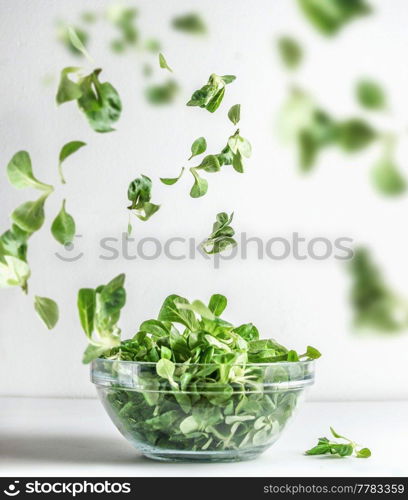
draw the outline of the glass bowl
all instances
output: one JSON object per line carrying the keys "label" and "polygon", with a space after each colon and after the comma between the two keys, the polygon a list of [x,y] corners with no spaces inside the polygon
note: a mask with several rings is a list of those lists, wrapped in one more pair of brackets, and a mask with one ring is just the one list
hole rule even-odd
{"label": "glass bowl", "polygon": [[[306,387],[314,383],[314,361],[284,362],[265,364],[228,365],[210,364],[176,364],[173,376],[168,380],[159,376],[156,371],[156,363],[98,359],[92,362],[91,378],[97,389],[98,395],[113,422],[124,437],[148,458],[165,461],[202,461],[221,462],[254,459],[278,439],[297,406]],[[225,384],[214,380],[214,373]]]}

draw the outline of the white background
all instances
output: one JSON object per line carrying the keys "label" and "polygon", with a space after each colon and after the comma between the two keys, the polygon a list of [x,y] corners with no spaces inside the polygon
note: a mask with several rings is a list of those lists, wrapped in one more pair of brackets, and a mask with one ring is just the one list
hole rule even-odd
{"label": "white background", "polygon": [[[313,174],[303,179],[298,173],[293,152],[282,145],[276,135],[276,116],[286,94],[288,79],[277,58],[273,42],[281,33],[294,33],[304,44],[308,54],[298,78],[318,98],[322,106],[341,118],[357,113],[352,88],[358,76],[370,75],[382,82],[389,93],[391,113],[373,122],[404,132],[408,123],[408,68],[405,61],[408,44],[408,4],[402,0],[372,1],[377,15],[355,22],[333,40],[326,40],[316,33],[299,13],[295,1],[284,0],[248,2],[244,0],[200,1],[139,1],[141,31],[147,36],[157,36],[183,90],[174,106],[154,109],[142,97],[141,54],[112,55],[107,46],[115,33],[105,21],[96,24],[90,50],[105,78],[115,86],[122,97],[123,112],[115,133],[96,134],[73,103],[56,108],[54,96],[60,68],[81,63],[55,42],[54,22],[59,17],[73,23],[84,8],[101,10],[112,3],[103,1],[0,0],[0,88],[1,116],[0,228],[7,230],[10,212],[21,202],[35,198],[38,193],[14,190],[7,182],[6,166],[13,154],[22,148],[30,152],[37,178],[59,186],[46,205],[47,221],[43,229],[30,240],[29,257],[32,273],[28,298],[18,289],[0,290],[0,395],[31,396],[94,396],[94,390],[88,379],[88,369],[79,362],[86,343],[77,319],[76,294],[79,287],[93,287],[124,271],[127,276],[128,302],[121,321],[125,338],[135,333],[141,320],[156,316],[164,296],[174,293],[205,300],[214,292],[224,293],[230,299],[226,317],[236,323],[253,321],[264,337],[271,336],[300,350],[309,343],[322,350],[312,400],[407,399],[408,334],[395,337],[359,337],[352,333],[347,305],[348,278],[343,265],[332,259],[324,262],[256,260],[254,254],[246,261],[236,260],[223,263],[218,270],[204,260],[174,262],[163,258],[153,261],[99,260],[98,241],[105,236],[119,237],[127,227],[126,194],[129,181],[143,173],[154,179],[153,202],[162,203],[162,208],[148,223],[134,222],[134,238],[183,236],[201,239],[208,234],[217,211],[235,212],[234,229],[259,237],[289,237],[295,230],[307,238],[348,236],[373,248],[393,287],[408,295],[407,199],[385,200],[374,193],[369,182],[369,167],[380,153],[375,147],[361,155],[344,157],[328,151]],[[253,143],[253,155],[243,176],[227,168],[220,174],[210,176],[207,196],[195,201],[188,196],[192,180],[187,177],[171,188],[158,183],[158,176],[174,177],[186,162],[192,140],[204,134],[211,152],[219,152],[233,129],[225,116],[231,104],[242,103],[241,133]],[[75,263],[63,263],[54,254],[61,250],[48,229],[64,197],[69,212],[75,216],[83,258]],[[184,105],[192,91],[201,86],[211,73],[238,75],[237,81],[228,86],[224,103],[215,114]],[[173,31],[168,24],[172,16],[198,7],[210,28],[209,36],[194,38]],[[34,294],[53,297],[60,304],[61,318],[55,331],[46,331],[32,307]],[[89,144],[65,164],[67,186],[58,185],[57,160],[61,145],[71,140],[83,140]],[[407,140],[399,149],[401,167],[407,172]],[[43,85],[45,75],[55,75],[52,86]],[[159,82],[168,76],[157,69],[154,79]]]}

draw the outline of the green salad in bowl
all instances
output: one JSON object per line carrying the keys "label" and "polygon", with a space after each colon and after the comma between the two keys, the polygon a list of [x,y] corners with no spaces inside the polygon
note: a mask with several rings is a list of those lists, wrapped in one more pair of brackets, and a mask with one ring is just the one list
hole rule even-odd
{"label": "green salad in bowl", "polygon": [[92,362],[91,376],[106,410],[121,433],[146,456],[157,460],[230,461],[254,458],[276,441],[296,408],[306,387],[312,384],[314,379],[314,359],[320,357],[319,351],[309,345],[301,355],[271,339],[260,339],[258,329],[251,323],[236,326],[221,318],[228,300],[220,294],[213,295],[207,305],[197,300],[191,302],[177,295],[170,295],[165,299],[157,318],[144,321],[131,339],[121,341],[118,323],[121,310],[125,303],[124,275],[120,275],[112,281],[95,289],[80,289],[78,296],[78,304],[82,326],[90,341],[84,355],[84,362]]}

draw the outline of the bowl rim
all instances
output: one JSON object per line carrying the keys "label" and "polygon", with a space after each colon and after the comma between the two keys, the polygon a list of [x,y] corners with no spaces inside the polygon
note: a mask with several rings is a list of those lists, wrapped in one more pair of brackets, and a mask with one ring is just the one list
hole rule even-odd
{"label": "bowl rim", "polygon": [[[188,366],[195,367],[195,366],[200,367],[214,366],[217,367],[225,364],[232,367],[241,367],[245,366],[247,368],[254,367],[285,366],[305,366],[314,365],[316,360],[312,359],[310,360],[302,360],[293,362],[291,361],[284,361],[265,363],[236,363],[232,364],[228,363],[186,363],[188,362],[180,363],[172,362],[176,367],[180,366],[184,367]],[[152,362],[124,360],[103,358],[96,358],[91,362],[91,366],[92,365],[99,361],[104,362],[127,364],[139,365],[144,366],[149,366],[153,367],[157,365],[158,362]]]}

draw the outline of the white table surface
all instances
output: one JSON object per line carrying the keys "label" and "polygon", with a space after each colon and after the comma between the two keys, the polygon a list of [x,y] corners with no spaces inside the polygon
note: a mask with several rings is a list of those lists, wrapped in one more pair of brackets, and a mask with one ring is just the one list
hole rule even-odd
{"label": "white table surface", "polygon": [[[215,464],[161,463],[144,458],[117,432],[98,400],[2,398],[0,402],[0,476],[196,476],[359,476],[408,476],[408,402],[365,402],[305,403],[279,441],[256,460],[244,462]],[[303,451],[314,445],[318,437],[327,435],[330,425],[343,434],[371,448],[373,455],[368,459],[304,456]]]}

